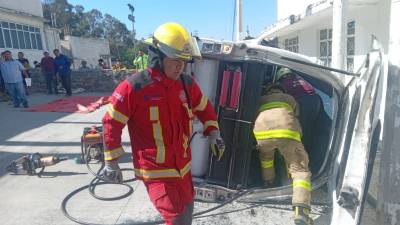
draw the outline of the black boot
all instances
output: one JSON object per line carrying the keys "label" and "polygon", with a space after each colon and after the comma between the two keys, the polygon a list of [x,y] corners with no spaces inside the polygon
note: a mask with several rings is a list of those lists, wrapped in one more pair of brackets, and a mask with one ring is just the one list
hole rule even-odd
{"label": "black boot", "polygon": [[309,215],[310,213],[310,207],[306,206],[294,206],[294,210],[295,214],[294,219],[294,223],[297,225],[313,225],[313,221],[310,217]]}

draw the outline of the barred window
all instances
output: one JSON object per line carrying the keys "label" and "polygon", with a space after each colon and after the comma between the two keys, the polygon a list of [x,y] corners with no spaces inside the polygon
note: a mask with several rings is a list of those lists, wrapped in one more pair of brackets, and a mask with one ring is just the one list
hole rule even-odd
{"label": "barred window", "polygon": [[349,72],[353,72],[354,70],[354,64],[355,46],[355,21],[350,21],[352,22],[347,23],[347,69]]}
{"label": "barred window", "polygon": [[332,55],[332,29],[323,29],[319,31],[319,57],[321,64],[325,66],[329,66],[331,65]]}
{"label": "barred window", "polygon": [[9,22],[4,21],[0,21],[0,48],[28,49],[32,49],[43,50],[42,40],[41,35],[40,28]]}
{"label": "barred window", "polygon": [[298,40],[298,36],[296,36],[296,37],[288,39],[285,39],[285,50],[291,51],[297,53],[298,53],[298,48],[299,44]]}

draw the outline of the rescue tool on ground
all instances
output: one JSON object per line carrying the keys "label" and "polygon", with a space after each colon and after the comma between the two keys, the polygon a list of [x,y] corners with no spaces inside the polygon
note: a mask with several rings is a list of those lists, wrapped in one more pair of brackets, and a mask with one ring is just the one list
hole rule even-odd
{"label": "rescue tool on ground", "polygon": [[[6,170],[15,174],[21,174],[36,175],[40,176],[43,172],[45,168],[45,167],[54,165],[60,162],[68,159],[67,157],[49,156],[43,156],[42,154],[38,153],[33,153],[35,154],[26,155],[21,157],[16,160],[12,161],[11,164],[6,167]],[[38,172],[37,169],[41,169]]]}
{"label": "rescue tool on ground", "polygon": [[89,127],[84,127],[83,133],[81,137],[81,163],[84,163],[89,162],[92,160],[103,161],[104,159],[103,137],[102,132],[102,126],[93,126]]}

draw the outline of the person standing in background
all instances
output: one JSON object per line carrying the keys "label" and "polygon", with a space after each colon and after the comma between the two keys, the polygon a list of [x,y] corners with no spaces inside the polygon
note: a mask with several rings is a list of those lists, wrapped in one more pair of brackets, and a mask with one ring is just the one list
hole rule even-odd
{"label": "person standing in background", "polygon": [[[25,70],[28,75],[27,79],[31,77],[29,71],[31,67],[30,68],[29,60],[24,57],[24,53],[22,52],[18,52],[18,61],[24,66]],[[23,73],[21,73],[21,75],[25,89],[26,95],[30,95],[29,94],[26,87],[27,87],[27,86],[26,82],[24,78],[25,78]]]}
{"label": "person standing in background", "polygon": [[7,91],[11,96],[13,100],[14,105],[15,109],[19,107],[21,102],[23,104],[24,108],[28,108],[28,103],[25,92],[22,80],[24,79],[20,76],[21,72],[24,74],[24,78],[28,78],[28,75],[23,66],[19,61],[12,58],[12,53],[8,49],[4,53],[4,61],[3,58],[0,62],[0,68],[4,81]]}
{"label": "person standing in background", "polygon": [[71,70],[70,68],[71,64],[71,60],[66,56],[60,53],[59,49],[54,49],[53,52],[56,57],[55,57],[54,61],[55,69],[55,73],[58,74],[61,80],[63,87],[66,91],[66,96],[71,96],[72,92],[71,91]]}
{"label": "person standing in background", "polygon": [[48,90],[47,93],[49,94],[53,94],[53,84],[54,86],[54,94],[58,94],[57,83],[57,78],[55,74],[55,67],[54,60],[46,50],[43,54],[45,56],[41,59],[41,63],[40,63],[43,76],[45,77],[47,89]]}
{"label": "person standing in background", "polygon": [[141,50],[138,51],[138,56],[134,59],[133,63],[138,72],[142,71],[146,69],[148,64],[148,55],[147,55]]}

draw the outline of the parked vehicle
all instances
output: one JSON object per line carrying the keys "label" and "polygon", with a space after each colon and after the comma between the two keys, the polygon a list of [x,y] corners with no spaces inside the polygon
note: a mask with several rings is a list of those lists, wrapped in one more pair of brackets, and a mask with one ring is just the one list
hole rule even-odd
{"label": "parked vehicle", "polygon": [[[238,43],[218,41],[207,39],[199,39],[199,45],[203,58],[194,60],[187,68],[187,73],[192,73],[204,92],[214,104],[218,114],[221,131],[226,144],[225,156],[218,162],[209,153],[207,139],[201,136],[202,125],[199,121],[194,122],[194,133],[191,140],[192,154],[192,170],[196,185],[196,198],[205,201],[216,202],[231,198],[241,190],[253,190],[240,198],[239,201],[253,203],[263,203],[271,201],[288,201],[291,197],[292,189],[283,158],[277,153],[275,159],[275,169],[280,182],[280,187],[266,189],[262,187],[261,171],[256,148],[256,142],[252,132],[257,111],[259,107],[258,102],[262,92],[262,87],[273,80],[277,67],[288,67],[314,86],[323,103],[323,108],[314,124],[312,143],[307,143],[311,169],[313,190],[326,186],[333,210],[331,224],[359,225],[372,170],[372,166],[382,126],[378,116],[381,103],[383,67],[382,53],[376,41],[373,42],[372,50],[367,56],[362,67],[355,74],[322,66],[313,62],[307,57],[280,49],[264,46],[254,41],[246,41]],[[342,76],[350,76],[351,80],[345,85]]]}

